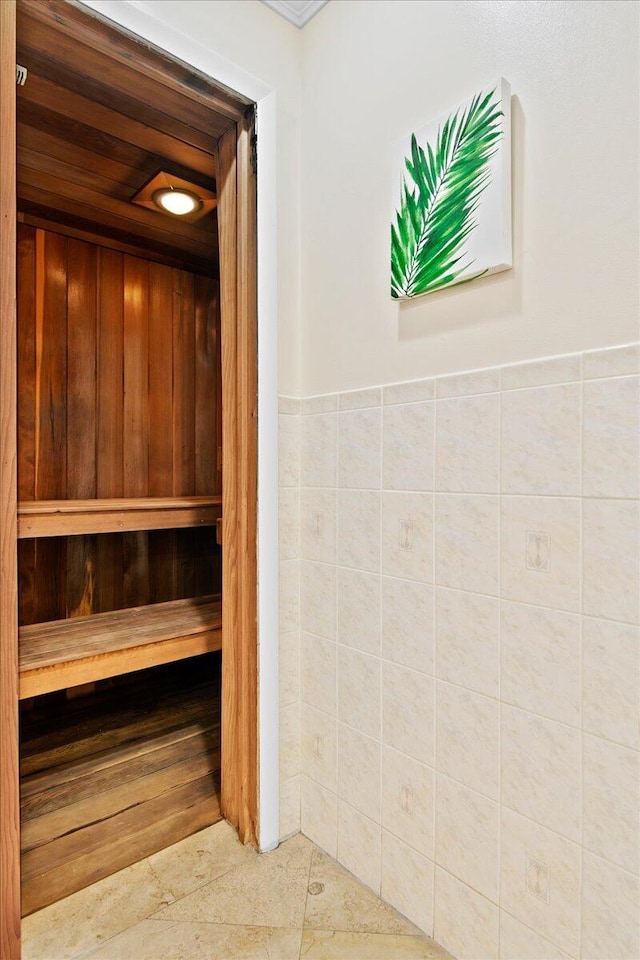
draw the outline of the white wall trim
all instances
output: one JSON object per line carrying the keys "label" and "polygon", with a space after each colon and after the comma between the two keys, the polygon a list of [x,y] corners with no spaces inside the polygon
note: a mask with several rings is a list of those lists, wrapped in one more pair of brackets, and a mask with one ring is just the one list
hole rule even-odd
{"label": "white wall trim", "polygon": [[328,0],[297,0],[261,0],[261,2],[289,22],[300,29],[306,25],[328,2]]}
{"label": "white wall trim", "polygon": [[177,31],[157,17],[143,0],[84,0],[84,5],[187,63],[257,104],[258,160],[257,193],[258,266],[258,527],[259,735],[259,834],[261,851],[274,849],[279,843],[279,704],[278,649],[278,369],[277,347],[278,337],[276,164],[276,92],[268,85],[201,43]]}

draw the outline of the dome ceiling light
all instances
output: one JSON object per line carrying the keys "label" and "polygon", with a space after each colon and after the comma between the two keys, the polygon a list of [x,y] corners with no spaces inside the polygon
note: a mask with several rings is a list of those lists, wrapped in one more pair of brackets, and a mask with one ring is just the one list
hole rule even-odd
{"label": "dome ceiling light", "polygon": [[161,171],[150,180],[131,198],[131,202],[144,208],[189,222],[197,221],[216,207],[217,200],[214,192],[190,182]]}

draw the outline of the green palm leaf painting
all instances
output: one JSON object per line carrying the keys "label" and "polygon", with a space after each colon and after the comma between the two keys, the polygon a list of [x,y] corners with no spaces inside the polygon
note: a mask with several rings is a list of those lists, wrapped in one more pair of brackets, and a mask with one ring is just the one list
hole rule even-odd
{"label": "green palm leaf painting", "polygon": [[409,153],[404,156],[404,168],[399,201],[391,228],[391,296],[398,299],[410,298],[510,266],[510,235],[508,262],[497,264],[481,264],[470,250],[477,225],[484,193],[492,182],[492,159],[502,147],[505,132],[504,113],[504,90],[502,97],[498,86],[477,94],[467,104],[449,115],[437,129],[437,134],[421,144],[414,133],[411,137]]}

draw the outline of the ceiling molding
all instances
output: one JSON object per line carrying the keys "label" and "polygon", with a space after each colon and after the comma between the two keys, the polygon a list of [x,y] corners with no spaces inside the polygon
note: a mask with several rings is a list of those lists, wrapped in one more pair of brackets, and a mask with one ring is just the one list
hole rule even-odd
{"label": "ceiling molding", "polygon": [[302,28],[325,6],[328,0],[261,0],[261,2],[278,14],[297,27]]}

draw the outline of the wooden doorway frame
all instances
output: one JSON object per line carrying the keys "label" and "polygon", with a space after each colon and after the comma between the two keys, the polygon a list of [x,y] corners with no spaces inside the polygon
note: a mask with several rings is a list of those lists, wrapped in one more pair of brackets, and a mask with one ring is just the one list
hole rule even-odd
{"label": "wooden doorway frame", "polygon": [[[223,574],[222,785],[221,808],[224,816],[237,828],[243,842],[258,843],[258,642],[257,611],[257,404],[257,226],[256,177],[253,161],[254,111],[251,106],[217,144],[219,162],[218,193],[221,282],[223,434]],[[16,138],[4,135],[0,152],[0,865],[0,960],[20,960],[20,866],[18,688],[16,425]],[[16,107],[15,55],[17,0],[0,2],[0,118],[2,131],[15,129]],[[126,37],[125,28],[115,28]]]}

